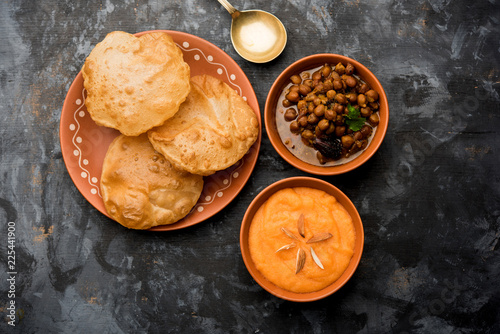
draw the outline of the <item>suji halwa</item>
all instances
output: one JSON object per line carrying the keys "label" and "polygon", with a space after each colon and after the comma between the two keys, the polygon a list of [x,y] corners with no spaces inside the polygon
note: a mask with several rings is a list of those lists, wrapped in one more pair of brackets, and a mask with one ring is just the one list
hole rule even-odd
{"label": "suji halwa", "polygon": [[295,187],[282,189],[273,194],[257,211],[252,220],[249,232],[249,248],[252,260],[257,268],[267,280],[283,289],[297,293],[306,293],[318,291],[332,284],[340,278],[348,266],[354,253],[356,234],[351,216],[340,202],[333,196],[321,190],[305,187]]}
{"label": "suji halwa", "polygon": [[290,76],[290,82],[284,89],[279,99],[277,108],[276,119],[278,131],[283,142],[292,153],[300,159],[313,165],[328,166],[343,164],[355,158],[368,146],[379,122],[379,94],[357,75],[355,67],[350,63],[344,64],[340,61],[337,65],[328,64]]}

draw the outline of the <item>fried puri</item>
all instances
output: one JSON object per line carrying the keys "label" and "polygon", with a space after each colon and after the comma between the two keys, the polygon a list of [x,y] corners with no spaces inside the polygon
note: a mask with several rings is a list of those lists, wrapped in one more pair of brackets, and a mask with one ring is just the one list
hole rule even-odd
{"label": "fried puri", "polygon": [[184,101],[190,90],[190,67],[183,59],[183,54],[170,35],[162,32],[147,33],[139,37],[120,31],[115,31],[108,34],[105,39],[96,45],[87,58],[82,69],[82,73],[87,96],[85,103],[88,111],[94,121],[99,125],[113,128],[128,136],[135,136],[141,134],[154,127],[160,125],[178,111],[180,104]]}
{"label": "fried puri", "polygon": [[179,111],[162,125],[147,132],[154,149],[161,153],[177,168],[201,175],[211,175],[217,171],[225,169],[234,164],[241,159],[257,139],[259,132],[259,125],[258,120],[253,110],[246,101],[224,82],[214,77],[207,75],[191,77],[191,90],[185,102],[180,106]]}
{"label": "fried puri", "polygon": [[155,151],[148,139],[146,134],[134,137],[120,135],[111,143],[104,160],[101,178],[101,191],[106,210],[112,218],[127,228],[136,229],[148,229],[155,226],[175,223],[187,215],[195,205],[202,191],[204,177],[175,169],[162,155]]}

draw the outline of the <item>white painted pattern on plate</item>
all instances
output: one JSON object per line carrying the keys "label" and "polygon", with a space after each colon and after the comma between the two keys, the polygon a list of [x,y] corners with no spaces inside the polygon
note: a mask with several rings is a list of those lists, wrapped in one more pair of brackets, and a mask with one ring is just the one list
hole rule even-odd
{"label": "white painted pattern on plate", "polygon": [[80,106],[74,111],[73,118],[76,124],[76,128],[74,124],[70,124],[69,127],[70,130],[75,132],[72,138],[72,142],[76,149],[74,151],[74,155],[78,157],[78,165],[82,171],[80,175],[82,178],[86,178],[90,186],[92,187],[90,191],[92,195],[97,195],[101,197],[99,186],[96,185],[97,182],[93,182],[98,179],[91,176],[90,172],[83,165],[88,165],[88,160],[83,158],[83,152],[79,145],[83,143],[82,137],[78,136],[81,126],[79,120],[78,122],[78,117],[85,117],[87,113],[83,109],[85,102],[85,89],[82,89],[82,100],[78,99],[74,102]]}

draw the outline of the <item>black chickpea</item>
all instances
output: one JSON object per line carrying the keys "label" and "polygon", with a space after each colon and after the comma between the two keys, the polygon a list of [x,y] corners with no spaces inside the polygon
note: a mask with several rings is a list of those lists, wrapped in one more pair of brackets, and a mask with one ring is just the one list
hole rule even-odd
{"label": "black chickpea", "polygon": [[319,71],[317,71],[313,73],[312,78],[313,82],[315,80],[319,80],[317,81],[321,80],[322,76],[321,72]]}
{"label": "black chickpea", "polygon": [[319,122],[319,117],[315,115],[317,114],[311,113],[307,118],[308,123],[311,124],[315,124]]}
{"label": "black chickpea", "polygon": [[336,65],[335,70],[339,75],[343,75],[345,72],[345,66],[340,62]]}
{"label": "black chickpea", "polygon": [[284,99],[282,103],[282,106],[286,108],[289,107],[290,107],[294,104],[292,102],[287,99]]}
{"label": "black chickpea", "polygon": [[356,141],[357,140],[362,140],[363,138],[363,134],[359,131],[355,131],[357,132],[354,132],[351,138],[352,138]]}
{"label": "black chickpea", "polygon": [[379,106],[380,105],[376,102],[370,102],[369,105],[372,110],[378,110]]}
{"label": "black chickpea", "polygon": [[296,119],[298,113],[297,112],[296,110],[292,108],[288,108],[285,112],[284,116],[285,118],[285,120],[290,121],[295,120],[295,117]]}
{"label": "black chickpea", "polygon": [[297,104],[297,108],[300,110],[305,109],[307,109],[307,102],[304,100],[300,100]]}
{"label": "black chickpea", "polygon": [[369,118],[372,113],[371,109],[368,107],[364,107],[366,108],[361,108],[360,111],[361,116],[367,118],[368,116]]}
{"label": "black chickpea", "polygon": [[367,138],[368,137],[372,134],[373,129],[369,126],[367,125],[363,125],[363,126],[360,131],[362,133],[363,137]]}
{"label": "black chickpea", "polygon": [[310,86],[304,84],[300,84],[299,86],[299,90],[300,94],[305,95],[309,94],[311,91],[312,90]]}
{"label": "black chickpea", "polygon": [[326,120],[332,120],[336,119],[337,114],[336,114],[334,110],[330,109],[328,109],[326,110],[324,115]]}
{"label": "black chickpea", "polygon": [[367,91],[365,95],[366,95],[368,102],[374,102],[378,100],[378,93],[374,90],[370,90],[368,91]]}
{"label": "black chickpea", "polygon": [[315,135],[314,134],[311,130],[305,130],[302,133],[302,137],[305,139],[309,139],[307,140],[313,139]]}
{"label": "black chickpea", "polygon": [[356,103],[357,99],[357,94],[351,92],[346,95],[346,97],[351,104],[352,104]]}
{"label": "black chickpea", "polygon": [[343,114],[345,109],[343,105],[339,104],[335,104],[334,107],[336,113],[340,115],[341,114]]}
{"label": "black chickpea", "polygon": [[300,127],[299,123],[295,120],[290,123],[290,131],[293,133],[297,133],[299,132],[301,127]]}
{"label": "black chickpea", "polygon": [[379,116],[375,113],[371,115],[368,120],[369,120],[370,124],[374,125],[378,125],[379,121]]}
{"label": "black chickpea", "polygon": [[330,121],[329,123],[328,119],[323,119],[319,121],[318,126],[321,131],[327,131],[330,126]]}
{"label": "black chickpea", "polygon": [[308,125],[308,118],[307,116],[303,116],[299,118],[298,117],[298,121],[297,119],[299,125],[304,128]]}
{"label": "black chickpea", "polygon": [[301,77],[298,75],[292,75],[290,78],[290,79],[292,82],[292,83],[296,84],[300,84],[302,81]]}
{"label": "black chickpea", "polygon": [[341,114],[337,114],[335,121],[335,124],[339,126],[342,126],[344,123],[344,118]]}
{"label": "black chickpea", "polygon": [[369,86],[365,83],[362,83],[359,88],[358,91],[360,94],[364,94],[369,90]]}
{"label": "black chickpea", "polygon": [[331,89],[327,91],[326,95],[327,99],[332,100],[335,98],[336,94],[335,90]]}
{"label": "black chickpea", "polygon": [[336,64],[326,64],[312,71],[306,71],[290,76],[291,84],[285,94],[285,98],[281,103],[286,109],[283,116],[286,122],[290,122],[289,127],[291,133],[300,134],[301,142],[316,149],[316,156],[320,165],[344,157],[346,158],[355,153],[366,148],[373,133],[373,128],[377,126],[380,121],[378,113],[379,107],[379,93],[373,89],[357,75],[355,66],[350,63],[344,64],[340,62]]}
{"label": "black chickpea", "polygon": [[329,79],[330,80],[325,81],[323,85],[323,89],[326,93],[327,92],[333,89],[333,81]]}
{"label": "black chickpea", "polygon": [[347,99],[345,95],[341,93],[337,93],[339,94],[336,94],[335,99],[338,103],[342,105],[347,104]]}
{"label": "black chickpea", "polygon": [[341,90],[343,87],[341,79],[339,78],[340,79],[335,79],[333,82],[333,89],[337,91]]}
{"label": "black chickpea", "polygon": [[329,76],[332,70],[330,66],[328,65],[324,65],[326,66],[323,66],[321,70],[322,74],[323,77],[326,78]]}
{"label": "black chickpea", "polygon": [[354,69],[355,69],[353,65],[350,63],[348,63],[345,68],[345,73],[348,75],[352,75],[354,73]]}
{"label": "black chickpea", "polygon": [[341,138],[341,140],[343,147],[348,148],[349,148],[354,144],[355,140],[352,136],[348,135],[343,135]]}
{"label": "black chickpea", "polygon": [[297,91],[293,90],[287,94],[286,99],[293,103],[293,102],[297,103],[299,101],[300,97],[299,93]]}
{"label": "black chickpea", "polygon": [[365,106],[366,108],[366,101],[367,103],[366,96],[363,94],[359,94],[357,97],[357,102],[359,106],[364,108]]}
{"label": "black chickpea", "polygon": [[352,88],[356,86],[357,84],[357,80],[352,76],[348,76],[345,78],[345,82],[348,87]]}
{"label": "black chickpea", "polygon": [[322,117],[324,115],[325,111],[325,105],[323,104],[319,104],[314,110],[314,114],[319,117]]}
{"label": "black chickpea", "polygon": [[336,126],[335,131],[336,136],[338,137],[342,137],[345,133],[346,129],[345,126]]}

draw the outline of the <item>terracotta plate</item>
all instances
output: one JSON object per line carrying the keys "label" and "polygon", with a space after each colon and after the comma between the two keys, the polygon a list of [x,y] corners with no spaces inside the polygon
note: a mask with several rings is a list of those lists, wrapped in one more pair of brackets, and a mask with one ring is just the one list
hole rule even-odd
{"label": "terracotta plate", "polygon": [[[182,32],[163,30],[171,35],[176,43],[183,50],[184,60],[190,65],[191,75],[208,74],[224,81],[246,100],[255,112],[259,121],[259,135],[257,140],[246,155],[241,160],[231,167],[204,178],[205,184],[200,199],[189,215],[182,220],[174,224],[154,227],[150,230],[159,231],[176,230],[200,223],[220,211],[236,197],[248,180],[255,166],[260,148],[261,136],[261,121],[259,105],[254,91],[248,79],[237,63],[218,47],[198,37]],[[83,78],[80,72],[70,87],[63,106],[60,123],[60,139],[62,154],[68,171],[75,185],[85,198],[97,209],[108,217],[100,192],[100,178],[104,156],[110,143],[120,133],[115,130],[99,126],[90,118],[85,105],[86,92],[83,86]],[[139,36],[148,32],[142,32],[135,35]]]}

